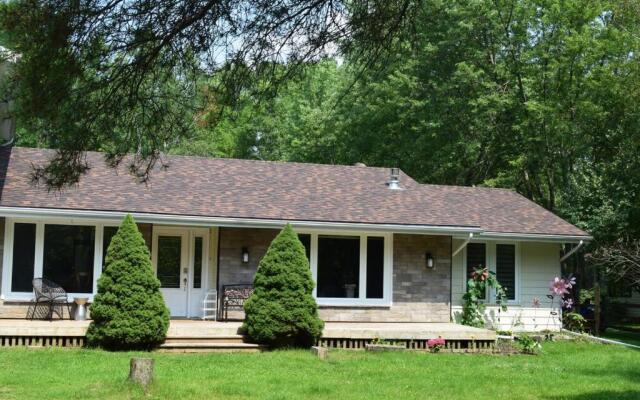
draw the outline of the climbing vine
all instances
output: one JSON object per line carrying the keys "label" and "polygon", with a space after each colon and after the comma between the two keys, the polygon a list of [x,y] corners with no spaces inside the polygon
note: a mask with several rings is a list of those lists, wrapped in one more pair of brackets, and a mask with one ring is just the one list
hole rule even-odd
{"label": "climbing vine", "polygon": [[495,289],[495,303],[499,306],[501,311],[507,311],[507,296],[506,291],[497,279],[495,273],[490,271],[486,267],[477,269],[472,273],[472,277],[467,281],[467,291],[463,296],[463,303],[462,324],[475,327],[484,327],[483,315],[486,308],[485,300],[488,287]]}

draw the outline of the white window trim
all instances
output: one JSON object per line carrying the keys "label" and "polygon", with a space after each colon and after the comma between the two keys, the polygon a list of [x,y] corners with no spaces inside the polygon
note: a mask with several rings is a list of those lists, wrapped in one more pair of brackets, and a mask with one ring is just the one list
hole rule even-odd
{"label": "white window trim", "polygon": [[[295,232],[301,234],[307,234],[311,235],[310,264],[312,275],[315,285],[313,291],[313,295],[319,306],[346,307],[390,307],[392,304],[393,280],[393,233],[386,233],[366,231],[355,231],[311,230],[306,230],[300,229]],[[318,237],[322,235],[337,236],[358,236],[360,239],[360,254],[359,277],[359,297],[355,298],[326,298],[317,296],[318,258]],[[380,299],[366,299],[366,277],[367,237],[384,237],[383,278],[383,297]]]}
{"label": "white window trim", "polygon": [[37,219],[27,218],[23,219],[7,218],[5,221],[5,236],[3,257],[2,280],[2,298],[6,301],[31,301],[35,298],[33,292],[11,292],[11,284],[13,269],[14,224],[19,223],[35,224],[36,228],[34,270],[33,278],[42,277],[43,269],[44,235],[45,225],[70,225],[91,226],[95,228],[94,243],[94,256],[92,293],[68,293],[68,299],[72,302],[75,297],[88,297],[89,301],[93,301],[94,296],[97,291],[97,281],[102,271],[103,233],[105,226],[119,226],[119,221],[110,222],[91,220],[57,218]]}
{"label": "white window trim", "polygon": [[[497,268],[496,259],[496,246],[500,244],[515,245],[515,299],[511,300],[508,300],[507,305],[520,305],[521,287],[521,257],[520,242],[514,241],[498,240],[500,241],[480,240],[473,240],[469,243],[476,243],[485,244],[486,248],[486,255],[485,266],[489,268],[489,271],[496,273]],[[463,294],[467,292],[467,249],[466,245],[462,252],[463,259],[462,263],[463,268],[462,275]],[[489,299],[486,305],[495,305],[495,291],[490,289]]]}

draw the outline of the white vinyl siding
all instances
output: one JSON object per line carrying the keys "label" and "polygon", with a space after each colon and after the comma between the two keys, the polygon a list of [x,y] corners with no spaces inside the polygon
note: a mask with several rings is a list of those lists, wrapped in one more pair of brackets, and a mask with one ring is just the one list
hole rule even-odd
{"label": "white vinyl siding", "polygon": [[[509,303],[507,312],[498,312],[498,307],[494,305],[488,305],[485,317],[488,326],[503,330],[522,331],[536,331],[548,329],[556,330],[560,328],[557,316],[551,316],[550,311],[559,312],[557,301],[552,309],[549,299],[545,296],[549,293],[549,283],[556,276],[561,274],[559,257],[560,251],[560,244],[556,243],[522,241],[517,243],[516,252],[519,256],[519,262],[516,267],[516,300]],[[466,288],[465,277],[465,252],[461,251],[453,258],[452,283],[452,319],[459,322],[462,306],[461,300]],[[533,298],[538,298],[541,303],[539,308],[533,307]],[[464,240],[454,239],[453,249],[462,244]],[[492,262],[490,258],[490,267]]]}

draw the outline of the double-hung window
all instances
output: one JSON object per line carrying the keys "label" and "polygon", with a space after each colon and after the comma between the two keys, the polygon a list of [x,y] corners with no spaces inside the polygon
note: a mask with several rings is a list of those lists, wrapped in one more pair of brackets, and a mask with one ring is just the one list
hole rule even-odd
{"label": "double-hung window", "polygon": [[337,234],[319,233],[302,233],[299,237],[304,246],[316,284],[314,293],[320,305],[389,305],[391,301],[391,291],[392,235],[384,234],[343,233]]}

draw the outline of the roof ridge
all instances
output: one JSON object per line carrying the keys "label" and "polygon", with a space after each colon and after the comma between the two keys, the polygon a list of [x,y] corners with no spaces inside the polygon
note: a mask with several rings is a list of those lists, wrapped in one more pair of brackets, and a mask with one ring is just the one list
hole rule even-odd
{"label": "roof ridge", "polygon": [[[315,166],[331,168],[349,168],[358,169],[381,170],[386,170],[392,167],[370,166],[366,165],[334,164],[314,162],[289,161],[283,160],[264,160],[244,158],[227,157],[192,155],[169,153],[161,153],[162,157],[173,158],[199,159],[206,160],[215,160],[260,163],[271,164],[294,165]],[[37,150],[54,152],[56,149],[19,146],[13,146],[13,148],[29,150]],[[84,152],[99,155],[105,155],[107,152],[88,150]],[[400,169],[403,174],[410,177],[404,170]],[[128,156],[136,155],[133,153],[127,153]]]}

